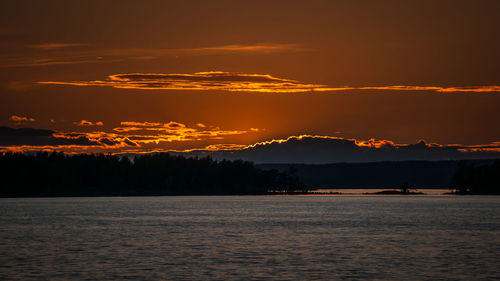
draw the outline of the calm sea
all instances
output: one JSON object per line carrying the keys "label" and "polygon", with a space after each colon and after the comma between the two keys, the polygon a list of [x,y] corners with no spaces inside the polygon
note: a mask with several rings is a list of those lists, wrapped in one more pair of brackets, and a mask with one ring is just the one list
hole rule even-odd
{"label": "calm sea", "polygon": [[146,280],[347,280],[500,280],[500,196],[375,196],[359,195],[354,196],[244,196],[75,198],[0,199],[0,279],[15,280],[114,280],[121,279]]}

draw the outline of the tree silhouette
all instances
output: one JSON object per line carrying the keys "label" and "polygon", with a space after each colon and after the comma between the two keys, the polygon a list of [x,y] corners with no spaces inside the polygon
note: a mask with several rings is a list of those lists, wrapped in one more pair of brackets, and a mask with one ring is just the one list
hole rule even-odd
{"label": "tree silhouette", "polygon": [[162,153],[136,156],[132,159],[110,155],[96,154],[67,155],[63,153],[53,152],[54,153],[42,152],[32,155],[28,155],[17,153],[0,153],[0,175],[2,180],[0,190],[0,196],[80,196],[141,195],[242,194],[267,194],[271,192],[306,192],[307,188],[298,178],[296,169],[290,169],[286,171],[268,170],[264,171],[257,168],[250,162],[240,160],[230,161],[225,160],[215,161],[209,157],[199,158],[189,158]]}
{"label": "tree silhouette", "polygon": [[410,191],[410,184],[408,182],[404,182],[401,186],[400,188],[400,192],[406,194],[408,194]]}
{"label": "tree silhouette", "polygon": [[486,165],[476,166],[473,164],[467,164],[467,162],[463,161],[458,164],[449,187],[458,194],[500,194],[500,160],[497,159],[492,165]]}

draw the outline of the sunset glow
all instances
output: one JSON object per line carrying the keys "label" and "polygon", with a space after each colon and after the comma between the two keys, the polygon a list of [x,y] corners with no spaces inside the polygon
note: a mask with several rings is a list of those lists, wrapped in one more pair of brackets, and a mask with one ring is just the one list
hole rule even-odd
{"label": "sunset glow", "polygon": [[54,0],[0,0],[0,280],[405,280],[500,280],[500,127],[500,0]]}
{"label": "sunset glow", "polygon": [[[155,0],[148,4],[85,2],[65,3],[56,1],[51,4],[2,2],[0,73],[0,123],[2,138],[0,145],[2,151],[56,150],[71,153],[81,152],[140,153],[172,151],[204,155],[273,147],[277,151],[292,143],[309,143],[311,150],[332,149],[329,145],[343,143],[355,150],[400,151],[426,140],[423,149],[441,149],[440,159],[453,158],[456,151],[472,156],[489,157],[498,151],[500,93],[498,45],[496,3],[448,5],[444,2],[394,4],[369,1],[362,5],[343,1],[280,1],[247,3],[243,1],[196,1],[175,4]],[[92,18],[91,22],[66,11],[78,11]],[[458,17],[467,10],[467,20]]]}

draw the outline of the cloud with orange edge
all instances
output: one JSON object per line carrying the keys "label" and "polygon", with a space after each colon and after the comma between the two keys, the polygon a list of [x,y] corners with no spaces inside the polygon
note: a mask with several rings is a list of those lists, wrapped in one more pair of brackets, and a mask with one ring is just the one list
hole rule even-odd
{"label": "cloud with orange edge", "polygon": [[455,93],[459,92],[482,93],[487,93],[500,92],[500,86],[493,85],[491,86],[480,86],[458,87],[451,87],[429,86],[390,86],[362,87],[354,88],[360,90],[380,90],[401,91],[432,91],[442,93]]}
{"label": "cloud with orange edge", "polygon": [[[221,140],[228,136],[240,135],[259,131],[254,128],[246,130],[223,130],[218,127],[206,125],[200,126],[201,122],[192,126],[177,122],[124,121],[111,131],[101,131],[83,132],[79,131],[67,132],[49,130],[26,128],[17,129],[6,127],[0,127],[0,135],[4,137],[0,139],[0,151],[46,151],[50,150],[69,151],[77,154],[79,146],[82,153],[93,152],[105,152],[138,149],[158,151],[170,146],[166,143],[179,142],[192,142],[214,140]],[[74,123],[79,126],[103,126],[102,122],[94,122],[86,120],[82,120]]]}
{"label": "cloud with orange edge", "polygon": [[100,121],[94,122],[86,120],[79,120],[81,121],[74,122],[72,123],[78,126],[103,126],[104,124],[104,123]]}
{"label": "cloud with orange edge", "polygon": [[500,92],[500,86],[493,85],[489,86],[453,87],[429,86],[406,86],[402,85],[394,86],[373,86],[351,87],[347,86],[337,87],[331,87],[322,84],[304,83],[294,80],[276,77],[266,74],[251,74],[216,71],[211,71],[207,72],[200,72],[189,74],[140,73],[121,74],[109,75],[106,80],[83,81],[40,81],[38,84],[83,86],[100,86],[124,89],[155,90],[190,90],[244,92],[279,93],[296,93],[319,92],[350,91],[369,91],[373,90],[394,91],[410,91],[414,92],[425,91],[431,91],[441,93],[489,93]]}
{"label": "cloud with orange edge", "polygon": [[37,120],[34,118],[29,117],[25,117],[14,115],[13,115],[9,117],[9,120],[14,121],[12,122],[21,123],[34,122]]}
{"label": "cloud with orange edge", "polygon": [[159,90],[205,90],[239,92],[262,92],[283,93],[308,92],[318,90],[325,90],[326,85],[312,84],[306,84],[293,80],[280,78],[265,74],[252,74],[236,73],[217,71],[212,71],[208,72],[199,72],[191,74],[153,74],[143,73],[121,74],[110,75],[106,80],[84,81],[61,82],[57,81],[42,81],[37,83],[44,84],[82,86],[105,86],[124,89]]}
{"label": "cloud with orange edge", "polygon": [[473,159],[488,159],[500,157],[500,143],[471,146],[455,144],[443,144],[431,143],[421,140],[414,144],[398,144],[390,140],[382,140],[370,139],[366,140],[348,139],[339,137],[311,135],[302,135],[298,136],[291,136],[287,138],[265,141],[245,146],[231,145],[219,146],[208,146],[204,149],[196,149],[183,152],[185,156],[210,156],[216,159],[227,159],[232,160],[241,159],[258,163],[298,163],[321,164],[346,162],[406,161],[411,160],[450,160]]}
{"label": "cloud with orange edge", "polygon": [[172,121],[164,123],[160,122],[149,122],[127,121],[120,122],[121,126],[113,129],[115,131],[125,135],[134,142],[147,144],[154,143],[180,141],[197,141],[209,139],[220,139],[226,136],[244,134],[256,131],[251,129],[247,130],[222,130],[217,127],[209,127],[203,124],[199,123],[192,127],[186,125],[181,123]]}

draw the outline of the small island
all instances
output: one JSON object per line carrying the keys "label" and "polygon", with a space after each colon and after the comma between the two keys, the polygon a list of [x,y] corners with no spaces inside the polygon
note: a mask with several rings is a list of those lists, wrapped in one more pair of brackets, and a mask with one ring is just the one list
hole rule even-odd
{"label": "small island", "polygon": [[423,195],[426,193],[416,191],[416,189],[410,187],[410,183],[406,182],[402,184],[399,190],[385,190],[377,192],[371,193],[363,193],[366,194],[385,195]]}

